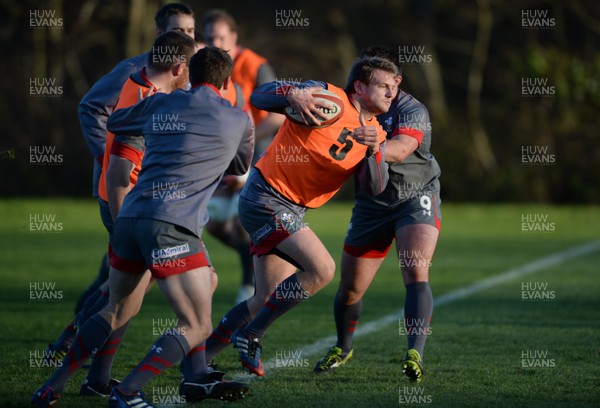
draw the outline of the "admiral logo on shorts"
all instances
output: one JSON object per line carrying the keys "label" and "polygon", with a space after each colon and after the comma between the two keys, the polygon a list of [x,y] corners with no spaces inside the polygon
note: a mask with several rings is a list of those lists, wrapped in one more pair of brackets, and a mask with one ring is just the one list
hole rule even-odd
{"label": "admiral logo on shorts", "polygon": [[186,253],[190,252],[189,244],[185,243],[177,246],[159,249],[156,248],[152,250],[152,258],[154,259],[169,258]]}
{"label": "admiral logo on shorts", "polygon": [[152,266],[162,268],[184,268],[187,266],[187,262],[186,258],[168,259],[169,258],[175,258],[176,256],[190,252],[190,245],[186,243],[185,244],[179,245],[173,247],[158,249],[160,248],[154,248],[152,251]]}
{"label": "admiral logo on shorts", "polygon": [[256,242],[261,240],[261,239],[272,231],[273,231],[273,227],[269,224],[265,224],[259,229],[253,233],[251,234],[252,238],[252,240]]}

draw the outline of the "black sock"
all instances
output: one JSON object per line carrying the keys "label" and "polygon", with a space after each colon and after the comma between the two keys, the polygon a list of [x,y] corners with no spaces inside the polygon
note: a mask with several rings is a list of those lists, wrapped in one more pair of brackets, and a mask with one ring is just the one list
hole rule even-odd
{"label": "black sock", "polygon": [[58,368],[46,383],[54,389],[56,393],[60,394],[64,388],[68,379],[89,357],[93,350],[101,348],[111,334],[111,325],[98,315],[95,315],[90,318],[80,329],[78,334],[69,351],[64,359],[60,368]]}
{"label": "black sock", "polygon": [[109,383],[111,376],[112,366],[118,349],[121,343],[129,325],[129,322],[121,327],[113,331],[102,348],[97,351],[93,357],[91,366],[87,376],[88,381],[93,384],[97,384],[104,385]]}
{"label": "black sock", "polygon": [[138,392],[152,379],[174,364],[183,359],[190,351],[190,347],[185,337],[180,334],[173,334],[169,333],[161,336],[153,345],[150,351],[138,365],[122,382],[118,387],[120,391],[127,395],[132,395]]}
{"label": "black sock", "polygon": [[295,273],[286,279],[278,285],[276,289],[273,293],[270,298],[260,310],[255,317],[243,330],[247,335],[261,340],[269,326],[278,318],[309,297],[308,292],[302,289]]}
{"label": "black sock", "polygon": [[243,301],[231,309],[221,320],[219,324],[206,341],[206,359],[209,364],[211,363],[216,355],[227,347],[231,342],[230,338],[232,333],[237,329],[245,326],[250,320],[250,313],[246,301]]}
{"label": "black sock", "polygon": [[405,315],[405,324],[407,333],[408,345],[408,349],[416,349],[423,357],[423,352],[429,329],[433,306],[433,299],[431,289],[428,282],[417,282],[406,286]]}
{"label": "black sock", "polygon": [[350,305],[344,305],[339,299],[337,293],[334,300],[334,315],[337,333],[337,342],[336,346],[341,348],[347,354],[352,348],[352,340],[362,309],[362,299],[357,303]]}

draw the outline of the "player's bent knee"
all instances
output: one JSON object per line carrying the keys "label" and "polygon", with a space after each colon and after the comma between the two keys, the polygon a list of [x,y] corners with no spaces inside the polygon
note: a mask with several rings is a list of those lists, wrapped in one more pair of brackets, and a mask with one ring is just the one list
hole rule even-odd
{"label": "player's bent knee", "polygon": [[356,303],[360,301],[364,295],[364,291],[360,291],[353,289],[349,288],[347,289],[341,289],[338,293],[338,297],[342,304],[347,305],[351,305]]}
{"label": "player's bent knee", "polygon": [[322,288],[328,284],[332,281],[335,273],[335,264],[325,264],[316,268],[315,272],[314,281],[318,288]]}
{"label": "player's bent knee", "polygon": [[178,331],[185,336],[188,342],[196,344],[201,342],[205,340],[209,337],[212,332],[212,323],[194,322],[188,325],[189,324],[182,325],[178,327]]}
{"label": "player's bent knee", "polygon": [[137,310],[135,313],[125,313],[112,310],[106,308],[98,313],[101,317],[110,323],[112,329],[115,330],[123,326],[137,314]]}
{"label": "player's bent knee", "polygon": [[403,273],[405,280],[407,284],[415,282],[425,282],[429,281],[429,267],[412,267],[410,268],[403,268]]}
{"label": "player's bent knee", "polygon": [[335,274],[336,265],[334,259],[330,257],[322,263],[318,269],[318,274],[323,285],[327,284],[332,281]]}

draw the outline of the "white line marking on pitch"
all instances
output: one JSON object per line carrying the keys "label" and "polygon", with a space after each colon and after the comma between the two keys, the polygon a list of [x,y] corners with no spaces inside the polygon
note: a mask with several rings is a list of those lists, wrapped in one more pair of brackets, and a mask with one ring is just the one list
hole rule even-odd
{"label": "white line marking on pitch", "polygon": [[[600,240],[597,240],[534,261],[464,287],[434,298],[434,307],[450,303],[464,298],[473,294],[524,276],[535,273],[547,268],[558,265],[568,260],[592,253],[600,249]],[[399,316],[403,316],[403,309],[400,309],[377,320],[369,322],[359,327],[354,334],[355,339],[374,332],[387,325],[398,321]],[[324,352],[337,341],[337,336],[328,336],[299,349],[303,358],[309,357]],[[236,381],[247,381],[257,378],[251,374],[243,373],[234,377]],[[276,364],[274,359],[264,362],[264,367],[267,372],[276,369]]]}

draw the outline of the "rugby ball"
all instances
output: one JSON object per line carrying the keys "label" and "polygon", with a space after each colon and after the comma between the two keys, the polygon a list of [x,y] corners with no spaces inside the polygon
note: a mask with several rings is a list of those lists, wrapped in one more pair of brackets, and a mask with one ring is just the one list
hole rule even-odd
{"label": "rugby ball", "polygon": [[286,107],[284,112],[287,119],[293,123],[300,126],[312,128],[323,128],[329,126],[334,123],[343,115],[344,107],[343,102],[338,95],[325,89],[321,89],[312,93],[312,95],[318,102],[322,101],[331,106],[331,108],[327,108],[317,107],[321,113],[317,119],[321,120],[321,125],[315,125],[308,117],[307,119],[309,123],[307,126],[299,112],[298,112],[290,106]]}

